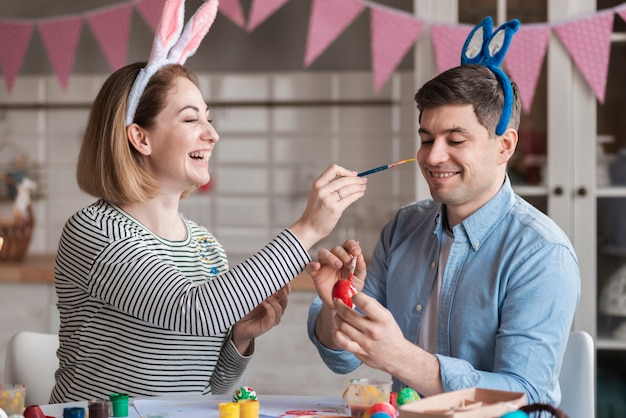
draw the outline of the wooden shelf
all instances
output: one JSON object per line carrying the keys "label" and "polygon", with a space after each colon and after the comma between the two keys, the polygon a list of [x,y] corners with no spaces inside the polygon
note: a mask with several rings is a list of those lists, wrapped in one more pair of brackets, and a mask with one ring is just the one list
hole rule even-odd
{"label": "wooden shelf", "polygon": [[26,256],[21,262],[0,262],[0,283],[41,283],[54,284],[54,261],[55,255],[51,254],[49,255],[38,255]]}
{"label": "wooden shelf", "polygon": [[[34,255],[28,256],[21,262],[0,262],[0,283],[43,283],[54,284],[54,255]],[[292,290],[307,291],[316,291],[311,278],[305,271],[294,279],[291,283]]]}

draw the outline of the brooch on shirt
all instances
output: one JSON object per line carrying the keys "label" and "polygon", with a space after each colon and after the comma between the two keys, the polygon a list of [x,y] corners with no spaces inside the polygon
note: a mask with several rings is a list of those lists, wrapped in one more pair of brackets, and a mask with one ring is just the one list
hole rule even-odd
{"label": "brooch on shirt", "polygon": [[[200,258],[203,262],[208,263],[212,263],[212,259],[210,257],[209,245],[215,243],[215,238],[207,236],[203,236],[196,239],[197,245],[197,251]],[[217,274],[218,271],[217,267],[213,267],[209,270],[211,274]]]}

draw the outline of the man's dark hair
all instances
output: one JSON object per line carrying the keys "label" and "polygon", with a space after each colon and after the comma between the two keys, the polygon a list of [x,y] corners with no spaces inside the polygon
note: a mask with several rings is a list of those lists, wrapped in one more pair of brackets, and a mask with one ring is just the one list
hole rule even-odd
{"label": "man's dark hair", "polygon": [[[487,66],[472,64],[467,64],[450,69],[440,74],[423,85],[414,96],[420,115],[423,110],[448,105],[472,105],[478,120],[480,124],[487,128],[491,136],[495,136],[495,129],[500,119],[504,103],[504,94],[499,82],[494,73]],[[511,81],[514,98],[511,116],[508,127],[517,130],[519,126],[521,106],[517,85]]]}

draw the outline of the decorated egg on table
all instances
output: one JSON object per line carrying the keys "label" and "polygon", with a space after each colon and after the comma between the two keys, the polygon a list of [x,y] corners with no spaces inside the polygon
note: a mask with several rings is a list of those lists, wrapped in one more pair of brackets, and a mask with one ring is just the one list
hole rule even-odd
{"label": "decorated egg on table", "polygon": [[252,388],[247,386],[244,386],[239,388],[234,392],[233,397],[233,402],[237,402],[241,400],[257,400],[257,395],[256,391]]}
{"label": "decorated egg on table", "polygon": [[363,418],[396,418],[396,408],[388,402],[379,402],[366,409],[363,415]]}
{"label": "decorated egg on table", "polygon": [[400,390],[397,395],[396,399],[396,403],[398,407],[407,404],[420,400],[420,397],[417,391],[409,387],[405,387]]}
{"label": "decorated egg on table", "polygon": [[339,279],[333,287],[332,294],[333,299],[337,298],[343,301],[348,307],[353,308],[354,306],[352,301],[352,297],[357,293],[357,290],[352,283],[351,280],[345,279]]}

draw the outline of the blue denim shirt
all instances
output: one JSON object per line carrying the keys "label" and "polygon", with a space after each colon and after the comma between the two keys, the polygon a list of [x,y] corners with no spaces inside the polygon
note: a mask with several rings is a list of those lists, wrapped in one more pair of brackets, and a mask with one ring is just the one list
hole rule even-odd
{"label": "blue denim shirt", "polygon": [[[580,277],[576,255],[566,235],[552,220],[515,194],[507,178],[498,194],[477,211],[454,228],[454,236],[442,282],[438,319],[436,355],[440,364],[440,373],[444,390],[451,391],[474,387],[525,392],[529,403],[541,402],[559,405],[561,396],[558,379],[562,359],[580,294]],[[436,276],[443,231],[442,222],[442,205],[430,199],[404,206],[383,229],[368,270],[363,291],[376,299],[392,313],[407,339],[416,343],[422,319]],[[350,373],[362,363],[351,353],[341,350],[333,351],[323,346],[315,335],[315,323],[321,307],[321,300],[316,297],[309,310],[308,333],[325,363],[336,373]],[[404,383],[394,378],[394,390],[404,387]]]}

